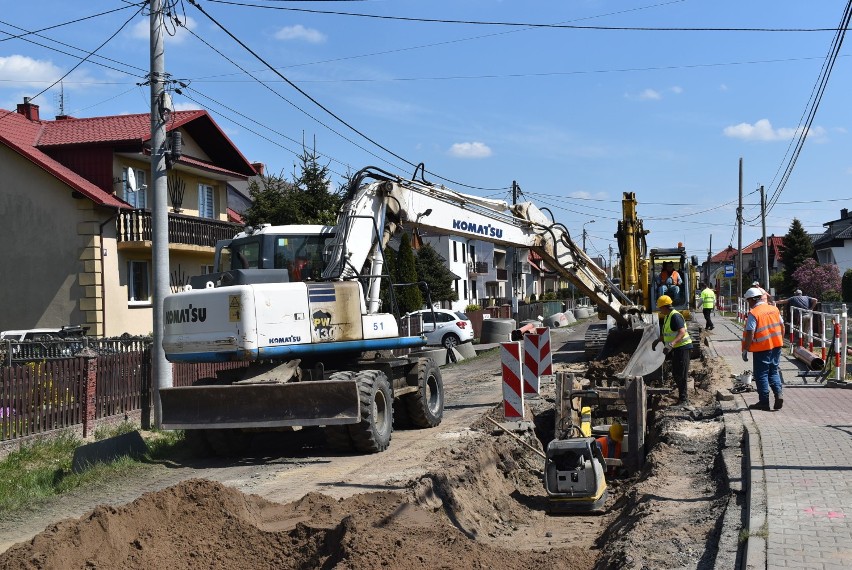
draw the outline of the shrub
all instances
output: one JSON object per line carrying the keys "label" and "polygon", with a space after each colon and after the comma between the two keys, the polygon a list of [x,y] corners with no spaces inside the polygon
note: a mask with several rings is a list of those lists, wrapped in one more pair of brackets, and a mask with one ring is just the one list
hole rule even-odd
{"label": "shrub", "polygon": [[465,311],[466,312],[480,311],[482,307],[478,304],[473,303],[475,304],[470,304],[466,306]]}

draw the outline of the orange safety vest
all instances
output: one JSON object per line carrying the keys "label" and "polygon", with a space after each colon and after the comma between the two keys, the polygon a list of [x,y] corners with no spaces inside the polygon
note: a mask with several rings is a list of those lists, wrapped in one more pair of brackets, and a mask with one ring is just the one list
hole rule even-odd
{"label": "orange safety vest", "polygon": [[672,270],[671,275],[666,271],[662,271],[660,275],[661,282],[664,283],[668,278],[672,276],[673,284],[679,285],[681,281],[679,274],[676,270]]}
{"label": "orange safety vest", "polygon": [[[605,458],[621,458],[621,442],[613,440],[608,436],[603,436],[596,439],[596,441],[601,448],[602,454]],[[613,445],[609,445],[611,441]]]}
{"label": "orange safety vest", "polygon": [[752,343],[749,348],[749,352],[761,352],[783,346],[783,326],[779,310],[774,306],[764,303],[753,307],[749,312],[755,317],[757,322],[756,328],[753,332]]}

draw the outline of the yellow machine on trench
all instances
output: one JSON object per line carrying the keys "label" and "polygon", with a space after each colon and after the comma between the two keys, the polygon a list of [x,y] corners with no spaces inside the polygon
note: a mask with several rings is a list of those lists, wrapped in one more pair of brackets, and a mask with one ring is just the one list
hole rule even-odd
{"label": "yellow machine on trench", "polygon": [[[555,513],[599,514],[604,512],[605,504],[608,494],[606,476],[607,466],[620,464],[620,458],[613,457],[616,447],[620,450],[620,438],[617,444],[603,451],[592,433],[591,420],[591,407],[572,408],[572,402],[581,402],[580,398],[588,397],[595,398],[598,394],[593,390],[574,390],[563,385],[563,380],[557,375],[557,413],[555,438],[548,443],[545,454],[544,482],[548,503],[548,512]],[[576,424],[574,418],[580,418]]]}

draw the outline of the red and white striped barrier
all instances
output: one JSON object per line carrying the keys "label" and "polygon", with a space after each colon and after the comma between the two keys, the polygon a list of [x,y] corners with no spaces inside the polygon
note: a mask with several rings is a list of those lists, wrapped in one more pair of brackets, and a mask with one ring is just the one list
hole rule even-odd
{"label": "red and white striped barrier", "polygon": [[504,416],[506,420],[524,420],[524,391],[522,386],[521,341],[516,341],[500,343],[500,351],[501,361]]}
{"label": "red and white striped barrier", "polygon": [[550,329],[546,327],[537,327],[534,334],[525,334],[524,339],[524,365],[523,369],[524,393],[539,393],[541,376],[552,374],[552,358],[550,340]]}
{"label": "red and white striped barrier", "polygon": [[836,381],[840,382],[844,380],[845,370],[841,368],[841,332],[840,317],[836,314],[833,319],[834,323],[834,337],[833,341],[835,353],[835,371]]}

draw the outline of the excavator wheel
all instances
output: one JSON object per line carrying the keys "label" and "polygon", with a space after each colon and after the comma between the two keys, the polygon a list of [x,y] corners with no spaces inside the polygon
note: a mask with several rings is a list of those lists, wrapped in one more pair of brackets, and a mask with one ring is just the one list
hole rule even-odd
{"label": "excavator wheel", "polygon": [[438,425],[442,422],[444,403],[444,396],[442,378],[440,370],[432,358],[420,358],[409,374],[409,384],[414,384],[416,379],[418,392],[401,396],[401,403],[407,410],[409,419],[414,426],[420,428],[430,428]]}
{"label": "excavator wheel", "polygon": [[358,385],[361,422],[347,426],[355,450],[364,453],[375,453],[385,450],[388,446],[392,436],[393,398],[390,384],[385,373],[379,370],[364,370],[357,373],[354,378]]}
{"label": "excavator wheel", "polygon": [[[353,448],[353,444],[348,425],[332,425],[324,427],[324,431],[325,439],[327,444],[331,449],[339,451],[348,451]],[[357,373],[356,371],[339,371],[331,374],[328,379],[330,380],[343,381],[351,380]]]}
{"label": "excavator wheel", "polygon": [[210,430],[204,430],[209,445],[214,454],[221,457],[234,457],[244,454],[250,446],[252,437],[250,433],[237,429],[212,429]]}

